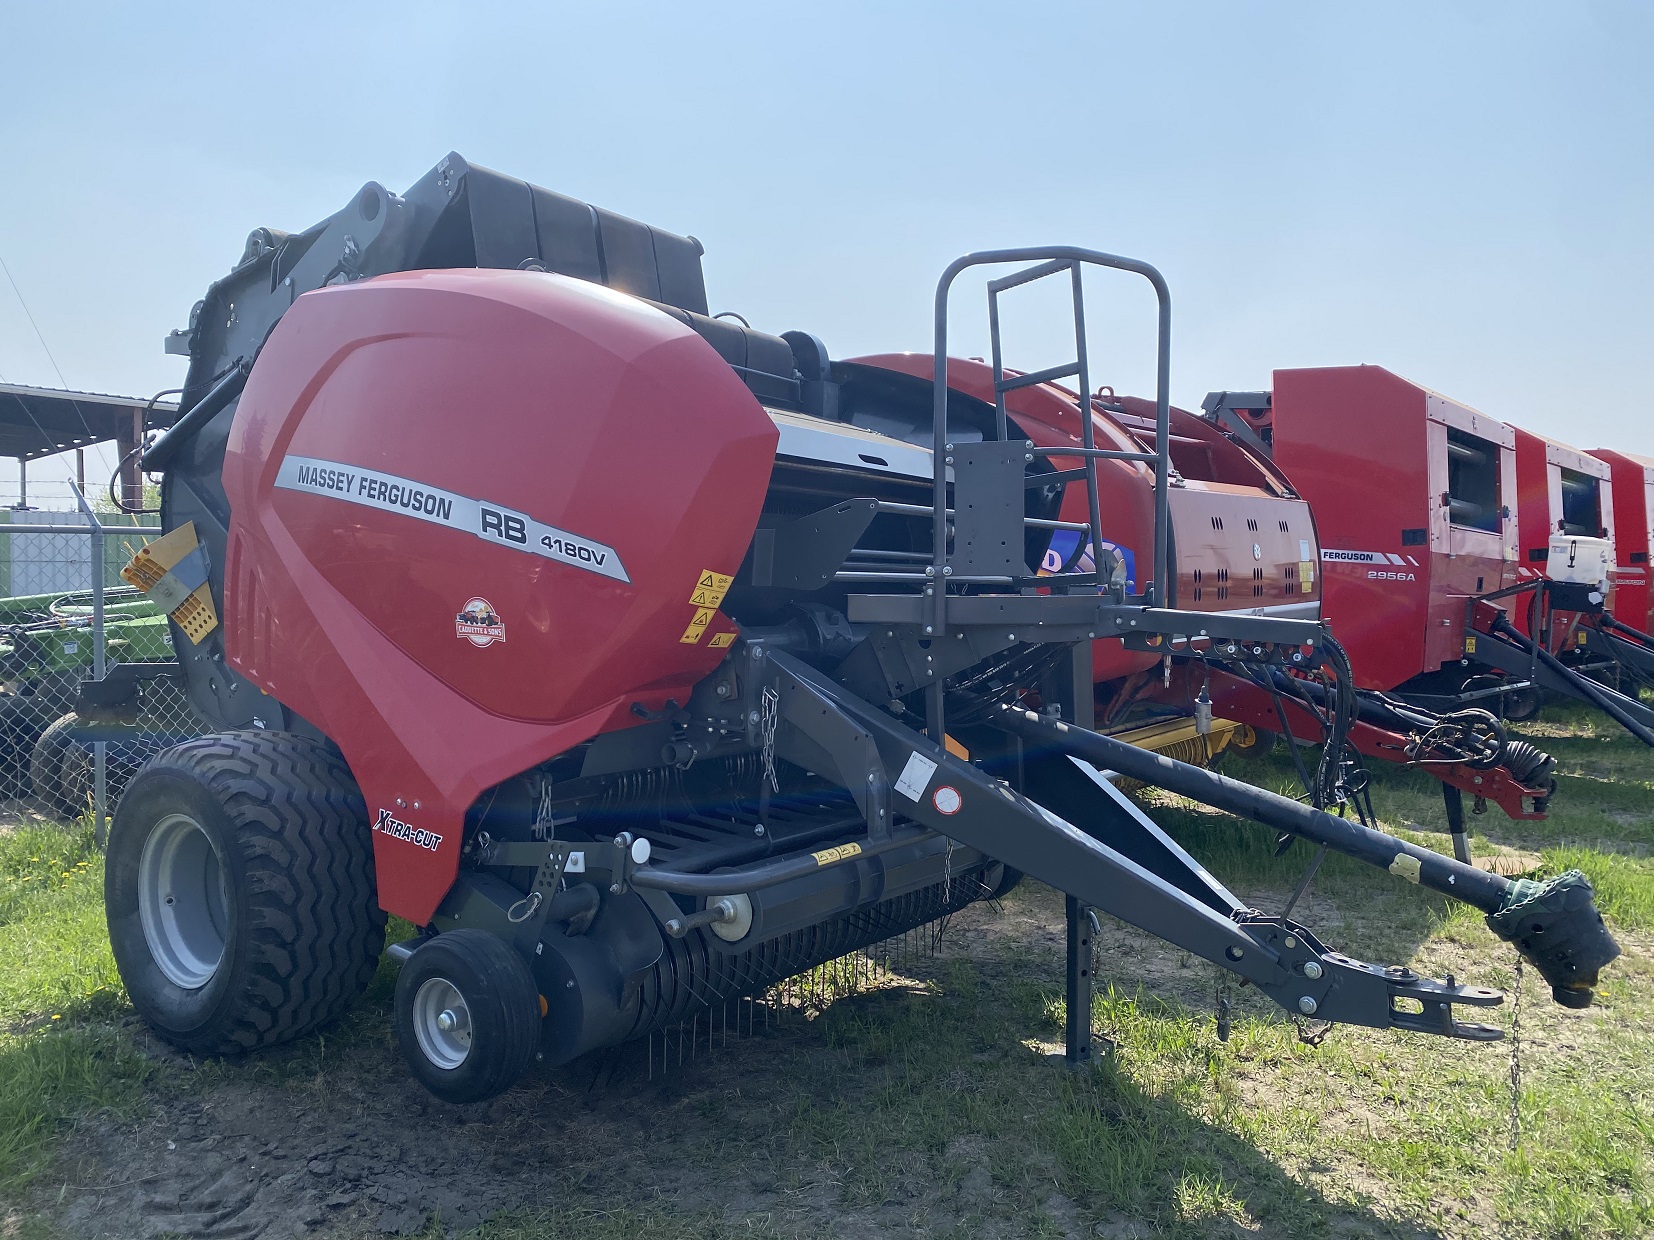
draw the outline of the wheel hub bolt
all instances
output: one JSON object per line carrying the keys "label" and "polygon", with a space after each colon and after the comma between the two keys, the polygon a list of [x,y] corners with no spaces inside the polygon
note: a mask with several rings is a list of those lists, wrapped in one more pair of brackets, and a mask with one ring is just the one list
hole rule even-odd
{"label": "wheel hub bolt", "polygon": [[458,1025],[458,1019],[452,1010],[444,1010],[437,1016],[436,1021],[438,1028],[445,1032],[450,1032]]}

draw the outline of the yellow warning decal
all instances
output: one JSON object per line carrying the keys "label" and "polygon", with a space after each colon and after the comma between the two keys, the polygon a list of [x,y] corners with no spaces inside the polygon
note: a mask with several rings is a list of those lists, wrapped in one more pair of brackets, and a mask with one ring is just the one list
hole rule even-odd
{"label": "yellow warning decal", "polygon": [[1299,561],[1299,576],[1302,593],[1311,593],[1313,588],[1314,568],[1312,561]]}
{"label": "yellow warning decal", "polygon": [[861,854],[863,848],[857,843],[851,843],[815,852],[811,854],[819,866],[826,866]]}
{"label": "yellow warning decal", "polygon": [[729,647],[733,642],[736,634],[732,631],[715,634],[708,643],[709,648],[720,649]]}
{"label": "yellow warning decal", "polygon": [[1587,643],[1587,635],[1585,631],[1581,630],[1576,631],[1576,645],[1584,647]]}
{"label": "yellow warning decal", "polygon": [[1466,636],[1464,644],[1464,649],[1466,654],[1474,654],[1476,651],[1476,638],[1473,636]]}
{"label": "yellow warning decal", "polygon": [[[177,565],[198,548],[198,542],[193,522],[186,523],[150,542],[136,552],[127,566],[120,571],[121,577],[133,586],[147,594],[160,585]],[[168,613],[192,642],[200,644],[219,624],[208,583],[204,581],[186,596],[168,603]]]}
{"label": "yellow warning decal", "polygon": [[711,570],[702,570],[689,601],[693,606],[715,608],[719,606],[733,582],[731,575],[717,573]]}
{"label": "yellow warning decal", "polygon": [[[690,597],[689,601],[697,610],[680,640],[680,644],[698,644],[734,580],[732,575],[718,573],[709,569],[703,569],[698,578],[696,586]],[[734,635],[727,635],[723,641],[714,640],[713,646],[721,647],[729,645]]]}
{"label": "yellow warning decal", "polygon": [[969,751],[963,744],[955,739],[952,735],[944,733],[944,741],[946,750],[961,761],[969,761]]}

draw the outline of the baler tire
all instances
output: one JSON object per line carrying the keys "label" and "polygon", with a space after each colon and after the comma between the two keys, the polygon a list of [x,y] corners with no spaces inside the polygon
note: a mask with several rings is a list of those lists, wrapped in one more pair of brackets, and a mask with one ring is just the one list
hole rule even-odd
{"label": "baler tire", "polygon": [[981,898],[990,901],[1002,899],[1011,893],[1021,882],[1025,876],[1023,872],[1000,862],[1001,873],[997,880],[989,885],[988,893]]}
{"label": "baler tire", "polygon": [[[509,1089],[533,1062],[541,1039],[543,1004],[533,975],[524,957],[501,937],[483,930],[466,928],[442,933],[424,943],[403,963],[395,994],[395,1028],[400,1049],[414,1075],[435,1096],[453,1104],[485,1101]],[[433,1001],[447,1015],[460,1010],[463,1040],[431,1026]]]}
{"label": "baler tire", "polygon": [[1248,728],[1252,735],[1251,743],[1243,743],[1235,738],[1241,733],[1238,728],[1229,741],[1219,753],[1219,760],[1226,754],[1247,761],[1259,761],[1270,755],[1278,744],[1280,737],[1276,732],[1260,728]]}
{"label": "baler tire", "polygon": [[1502,701],[1503,705],[1502,714],[1506,721],[1514,723],[1523,723],[1531,721],[1538,717],[1545,703],[1544,693],[1534,686],[1503,695]]}
{"label": "baler tire", "polygon": [[189,1052],[207,1055],[237,1054],[293,1041],[340,1018],[371,981],[382,953],[386,918],[377,903],[371,836],[361,794],[339,751],[326,741],[291,734],[244,730],[198,737],[160,752],[131,780],[117,807],[109,833],[105,882],[106,912],[115,962],[137,1011],[161,1038]]}

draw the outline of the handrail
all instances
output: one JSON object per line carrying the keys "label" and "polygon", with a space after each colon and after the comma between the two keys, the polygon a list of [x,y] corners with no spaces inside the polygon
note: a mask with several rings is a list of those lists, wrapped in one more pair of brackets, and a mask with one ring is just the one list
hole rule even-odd
{"label": "handrail", "polygon": [[[1163,276],[1150,263],[1080,247],[1048,246],[979,251],[953,260],[940,278],[935,295],[933,381],[933,578],[925,590],[930,600],[925,633],[942,634],[947,628],[947,581],[946,464],[949,296],[956,278],[971,267],[1015,263],[1037,264],[989,282],[989,314],[998,437],[1005,440],[1007,429],[997,298],[1000,292],[1068,269],[1071,274],[1078,359],[1076,365],[1051,370],[1078,374],[1083,450],[1067,454],[1081,456],[1088,494],[1088,523],[1094,560],[1100,553],[1102,538],[1097,460],[1116,459],[1096,447],[1090,399],[1081,272],[1082,264],[1100,266],[1142,276],[1153,286],[1158,304],[1157,341],[1155,476],[1155,523],[1152,578],[1145,593],[1150,607],[1166,607],[1172,603],[1169,575],[1169,463],[1170,294]],[[927,690],[927,724],[933,736],[944,734],[942,686],[939,679]]]}

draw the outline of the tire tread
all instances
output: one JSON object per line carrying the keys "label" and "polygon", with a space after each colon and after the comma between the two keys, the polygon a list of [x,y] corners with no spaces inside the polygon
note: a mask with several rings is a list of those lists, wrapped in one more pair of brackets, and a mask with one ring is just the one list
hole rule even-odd
{"label": "tire tread", "polygon": [[386,915],[378,908],[371,836],[362,795],[341,754],[330,742],[289,733],[242,731],[213,734],[184,742],[159,754],[139,776],[164,770],[196,780],[217,798],[230,820],[246,869],[246,896],[241,911],[248,977],[229,1012],[201,1037],[191,1039],[191,1049],[208,1054],[242,1053],[295,1040],[341,1017],[372,980],[383,949]]}

